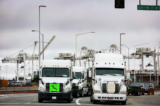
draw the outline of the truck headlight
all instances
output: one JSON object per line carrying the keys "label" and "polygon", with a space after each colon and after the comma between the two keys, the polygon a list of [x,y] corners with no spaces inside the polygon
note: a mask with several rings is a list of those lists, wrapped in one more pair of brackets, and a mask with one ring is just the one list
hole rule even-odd
{"label": "truck headlight", "polygon": [[126,91],[122,91],[119,93],[123,94],[126,94]]}
{"label": "truck headlight", "polygon": [[100,93],[100,90],[94,90],[94,93]]}
{"label": "truck headlight", "polygon": [[67,88],[63,91],[66,93],[70,91],[70,88]]}
{"label": "truck headlight", "polygon": [[45,92],[45,89],[41,87],[40,87],[39,91],[44,92]]}

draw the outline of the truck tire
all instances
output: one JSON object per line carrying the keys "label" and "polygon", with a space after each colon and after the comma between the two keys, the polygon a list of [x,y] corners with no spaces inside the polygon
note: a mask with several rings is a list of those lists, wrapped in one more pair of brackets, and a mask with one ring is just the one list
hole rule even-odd
{"label": "truck tire", "polygon": [[123,105],[126,105],[126,101],[124,101],[120,103]]}
{"label": "truck tire", "polygon": [[67,103],[71,103],[71,100],[67,100]]}
{"label": "truck tire", "polygon": [[78,96],[83,97],[84,96],[83,91],[83,87],[82,89],[82,93]]}
{"label": "truck tire", "polygon": [[134,92],[134,96],[138,95],[138,89],[135,89]]}
{"label": "truck tire", "polygon": [[91,95],[90,97],[90,102],[93,102]]}
{"label": "truck tire", "polygon": [[142,94],[143,96],[145,91],[143,89]]}
{"label": "truck tire", "polygon": [[44,101],[42,99],[38,99],[38,102],[41,103]]}
{"label": "truck tire", "polygon": [[79,91],[75,90],[73,92],[73,97],[78,98],[78,92]]}
{"label": "truck tire", "polygon": [[72,94],[71,92],[70,97],[67,101],[67,103],[71,103],[72,99],[73,100]]}
{"label": "truck tire", "polygon": [[141,94],[141,93],[139,89],[138,90],[138,93],[137,93],[139,97]]}
{"label": "truck tire", "polygon": [[94,99],[93,100],[93,104],[97,104],[98,101]]}

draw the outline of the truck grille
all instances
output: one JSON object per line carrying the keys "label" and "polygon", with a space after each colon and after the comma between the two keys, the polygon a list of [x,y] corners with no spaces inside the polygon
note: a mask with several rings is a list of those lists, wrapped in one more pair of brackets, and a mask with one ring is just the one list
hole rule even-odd
{"label": "truck grille", "polygon": [[114,93],[119,93],[120,88],[119,85],[120,84],[114,83],[103,83],[102,86],[102,93],[109,93],[113,94]]}
{"label": "truck grille", "polygon": [[107,86],[107,92],[110,93],[114,93],[115,91],[115,84],[113,83],[108,83]]}
{"label": "truck grille", "polygon": [[[46,91],[49,92],[49,85],[52,84],[58,84],[56,83],[46,83]],[[63,83],[60,83],[60,92],[63,92]]]}

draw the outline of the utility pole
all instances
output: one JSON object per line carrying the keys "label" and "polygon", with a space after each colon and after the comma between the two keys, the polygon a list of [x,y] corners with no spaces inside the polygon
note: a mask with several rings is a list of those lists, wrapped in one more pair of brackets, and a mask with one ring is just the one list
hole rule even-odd
{"label": "utility pole", "polygon": [[126,33],[120,33],[120,55],[121,53],[121,35]]}
{"label": "utility pole", "polygon": [[0,80],[1,78],[1,65],[0,67]]}
{"label": "utility pole", "polygon": [[[4,65],[6,66],[6,81],[7,79],[7,69],[8,65]],[[6,86],[6,92],[7,90],[7,84]]]}

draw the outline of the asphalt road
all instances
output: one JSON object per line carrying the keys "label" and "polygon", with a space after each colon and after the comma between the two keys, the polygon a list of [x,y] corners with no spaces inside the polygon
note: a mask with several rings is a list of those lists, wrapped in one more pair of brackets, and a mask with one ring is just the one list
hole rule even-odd
{"label": "asphalt road", "polygon": [[[0,97],[0,106],[2,105],[5,106],[12,106],[10,105],[19,106],[49,106],[53,105],[56,106],[68,106],[66,105],[70,106],[83,105],[85,106],[92,105],[98,106],[96,105],[121,105],[118,103],[111,103],[103,102],[96,104],[92,104],[94,103],[90,102],[90,98],[88,97],[78,98],[74,98],[72,102],[70,103],[65,102],[67,101],[48,100],[46,100],[42,103],[38,103],[38,98],[37,100],[38,95],[36,94],[7,94],[5,95],[1,94]],[[152,106],[155,105],[160,105],[160,95],[158,94],[156,94],[152,96],[145,95],[143,96],[128,96],[128,100],[126,104],[126,105],[130,105],[134,106],[134,105],[138,106],[137,105],[141,106],[152,105]]]}

